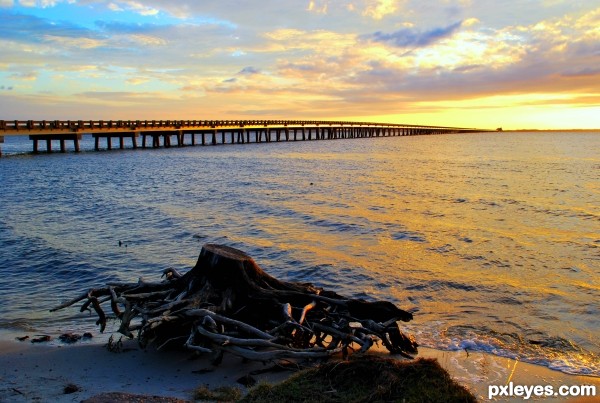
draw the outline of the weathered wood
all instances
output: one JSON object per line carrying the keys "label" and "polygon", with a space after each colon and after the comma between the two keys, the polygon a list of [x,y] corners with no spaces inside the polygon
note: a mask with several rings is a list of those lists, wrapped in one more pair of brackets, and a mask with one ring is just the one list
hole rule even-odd
{"label": "weathered wood", "polygon": [[342,352],[345,356],[350,348],[364,353],[379,339],[390,352],[406,355],[417,353],[417,344],[412,337],[404,335],[398,327],[398,321],[410,321],[413,315],[386,301],[368,301],[350,298],[316,287],[311,284],[281,281],[264,272],[251,257],[239,250],[224,245],[206,244],[202,249],[195,266],[183,275],[172,269],[164,270],[164,282],[150,283],[141,280],[132,284],[115,283],[103,288],[93,289],[53,309],[58,310],[84,300],[81,311],[93,309],[98,316],[97,324],[103,329],[107,321],[107,316],[102,307],[102,303],[110,303],[110,310],[121,323],[119,331],[130,338],[136,333],[141,345],[153,344],[161,347],[176,344],[201,352],[229,352],[249,359],[266,360],[281,358],[319,358]]}

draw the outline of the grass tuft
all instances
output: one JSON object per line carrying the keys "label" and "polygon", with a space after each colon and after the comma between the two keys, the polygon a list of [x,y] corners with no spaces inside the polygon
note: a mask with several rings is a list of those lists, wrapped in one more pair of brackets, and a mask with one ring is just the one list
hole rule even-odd
{"label": "grass tuft", "polygon": [[225,386],[216,388],[212,390],[205,386],[200,386],[194,390],[193,395],[193,399],[197,401],[210,401],[227,402],[238,401],[242,397],[242,393],[240,389],[236,387]]}
{"label": "grass tuft", "polygon": [[370,356],[354,357],[347,361],[325,363],[316,368],[309,369],[299,372],[284,382],[276,385],[260,384],[251,390],[241,401],[246,402],[261,402],[270,403],[282,401],[291,402],[404,402],[477,402],[476,398],[464,387],[456,383],[435,359],[418,359],[414,361],[402,361],[386,358]]}

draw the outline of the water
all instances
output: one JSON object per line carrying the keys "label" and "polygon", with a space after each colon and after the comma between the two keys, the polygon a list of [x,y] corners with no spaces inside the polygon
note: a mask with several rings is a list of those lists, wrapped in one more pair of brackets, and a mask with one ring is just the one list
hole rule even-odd
{"label": "water", "polygon": [[282,279],[311,282],[349,296],[390,300],[415,314],[415,320],[405,326],[422,345],[447,350],[478,350],[531,362],[569,373],[600,376],[600,133],[493,133],[237,145],[95,152],[90,138],[83,142],[83,153],[29,155],[31,144],[26,138],[7,137],[0,163],[1,202],[0,217],[0,296],[2,303],[1,329],[12,334],[52,333],[95,330],[95,318],[75,307],[50,314],[47,309],[90,288],[114,281],[158,280],[163,269],[173,267],[184,272],[193,266],[203,243],[220,242],[246,251],[269,273]]}

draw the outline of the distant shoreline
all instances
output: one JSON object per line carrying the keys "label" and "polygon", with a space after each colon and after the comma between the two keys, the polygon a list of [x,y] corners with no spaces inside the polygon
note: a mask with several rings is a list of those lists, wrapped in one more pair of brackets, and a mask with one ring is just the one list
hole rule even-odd
{"label": "distant shoreline", "polygon": [[600,128],[598,129],[509,129],[498,131],[497,130],[498,133],[509,132],[600,132]]}

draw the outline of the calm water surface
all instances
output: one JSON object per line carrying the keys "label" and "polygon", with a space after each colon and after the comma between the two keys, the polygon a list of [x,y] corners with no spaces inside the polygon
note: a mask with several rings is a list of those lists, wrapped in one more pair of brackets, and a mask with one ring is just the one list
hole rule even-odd
{"label": "calm water surface", "polygon": [[[1,328],[7,335],[94,330],[94,318],[73,308],[50,314],[48,308],[85,290],[111,280],[136,281],[140,276],[156,281],[167,266],[185,271],[192,267],[204,242],[223,243],[247,251],[268,273],[286,280],[311,282],[349,296],[390,300],[415,312],[415,320],[405,327],[423,345],[443,349],[479,350],[543,365],[565,372],[600,376],[600,133],[493,133],[158,149],[30,155],[30,141],[7,137],[0,163],[0,267]],[[89,139],[83,149],[93,147]]]}

